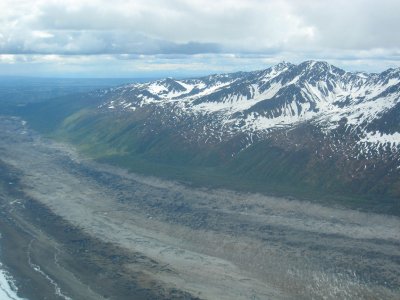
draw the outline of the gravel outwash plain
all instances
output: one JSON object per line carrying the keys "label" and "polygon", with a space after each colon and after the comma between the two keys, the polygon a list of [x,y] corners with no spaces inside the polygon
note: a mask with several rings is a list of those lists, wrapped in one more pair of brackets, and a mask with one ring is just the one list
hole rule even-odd
{"label": "gravel outwash plain", "polygon": [[77,154],[72,147],[45,139],[29,129],[28,125],[18,118],[0,117],[0,202],[1,208],[0,231],[0,259],[15,279],[21,295],[34,299],[92,299],[398,299],[400,295],[400,219],[396,217],[322,206],[301,201],[221,190],[194,188],[178,183],[129,173],[121,169],[94,162]]}

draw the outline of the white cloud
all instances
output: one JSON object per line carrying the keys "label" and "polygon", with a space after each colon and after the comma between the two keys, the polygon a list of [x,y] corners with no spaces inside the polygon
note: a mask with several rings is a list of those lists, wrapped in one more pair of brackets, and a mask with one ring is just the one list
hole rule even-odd
{"label": "white cloud", "polygon": [[378,67],[380,60],[381,66],[397,64],[400,59],[400,35],[395,33],[400,26],[398,15],[400,8],[400,1],[394,0],[338,0],[334,1],[314,0],[220,0],[136,0],[132,1],[120,0],[63,0],[1,0],[0,5],[0,54],[15,55],[43,55],[43,61],[50,55],[58,55],[67,61],[67,55],[114,55],[117,60],[122,59],[124,54],[127,58],[155,55],[188,56],[188,58],[198,60],[194,55],[203,54],[207,55],[214,54],[215,61],[205,58],[203,62],[214,63],[225,54],[235,55],[235,59],[222,59],[225,63],[236,61],[240,65],[246,55],[247,62],[252,54],[251,64],[282,59],[296,62],[306,59],[324,59],[339,63],[343,66],[354,66],[356,60],[366,62],[366,68]]}
{"label": "white cloud", "polygon": [[[397,14],[400,9],[400,2],[387,0],[366,2],[358,0],[347,1],[339,0],[333,2],[310,0],[301,1],[287,0],[266,1],[254,0],[238,0],[222,1],[206,0],[184,1],[180,0],[164,1],[145,0],[127,1],[116,0],[112,1],[99,0],[81,1],[47,1],[33,0],[17,1],[3,0],[0,8],[1,40],[2,52],[60,52],[64,51],[74,53],[92,51],[96,53],[112,52],[112,47],[104,45],[112,42],[116,44],[116,49],[121,52],[135,52],[135,46],[142,45],[142,51],[146,53],[145,43],[152,51],[161,53],[168,50],[162,47],[163,43],[182,44],[192,42],[221,45],[221,49],[238,51],[259,52],[280,49],[290,50],[323,48],[342,49],[366,49],[385,47],[399,48],[400,36],[393,32],[400,24]],[[154,44],[160,44],[160,49],[155,49]],[[42,43],[45,36],[47,48]],[[94,43],[93,47],[88,47],[87,43]]]}

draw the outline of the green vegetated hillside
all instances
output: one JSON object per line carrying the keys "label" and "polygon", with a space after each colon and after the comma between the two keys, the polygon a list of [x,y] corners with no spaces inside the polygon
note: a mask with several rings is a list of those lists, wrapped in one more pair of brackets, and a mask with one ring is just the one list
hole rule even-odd
{"label": "green vegetated hillside", "polygon": [[365,166],[356,160],[349,162],[331,152],[316,154],[322,146],[310,142],[314,139],[321,139],[317,133],[313,134],[312,128],[299,128],[288,133],[284,132],[275,134],[273,138],[258,142],[232,156],[232,150],[238,147],[239,137],[217,144],[206,144],[190,142],[182,137],[175,128],[164,127],[156,121],[148,122],[150,116],[153,112],[148,108],[139,109],[134,112],[111,112],[97,109],[100,100],[87,96],[65,97],[54,101],[29,105],[18,111],[29,123],[33,128],[53,138],[74,144],[83,153],[100,161],[117,165],[142,174],[158,176],[200,186],[221,187],[243,191],[260,192],[272,195],[287,196],[328,204],[399,215],[400,182],[397,176],[386,177],[388,165],[374,171],[371,176],[357,175],[355,170]]}

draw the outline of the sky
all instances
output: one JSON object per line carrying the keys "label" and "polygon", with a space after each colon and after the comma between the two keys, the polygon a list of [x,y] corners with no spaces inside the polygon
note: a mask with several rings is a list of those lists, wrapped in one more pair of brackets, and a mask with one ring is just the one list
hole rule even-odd
{"label": "sky", "polygon": [[181,77],[217,73],[263,69],[282,61],[297,63],[307,60],[323,60],[349,71],[380,72],[390,67],[400,67],[400,0],[194,0],[0,0],[0,76],[83,77],[155,77],[170,76]]}

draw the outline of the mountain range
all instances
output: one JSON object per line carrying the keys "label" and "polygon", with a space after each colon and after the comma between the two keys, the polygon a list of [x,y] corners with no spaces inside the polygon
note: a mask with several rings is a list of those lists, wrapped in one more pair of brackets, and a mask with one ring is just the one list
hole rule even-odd
{"label": "mountain range", "polygon": [[[119,86],[25,107],[22,113],[34,126],[60,139],[71,142],[96,159],[117,164],[139,172],[206,184],[326,201],[362,208],[400,213],[400,68],[387,70],[381,73],[348,72],[322,61],[307,61],[297,65],[283,62],[264,70],[213,75],[188,79],[165,79]],[[42,121],[45,114],[48,121]]]}

